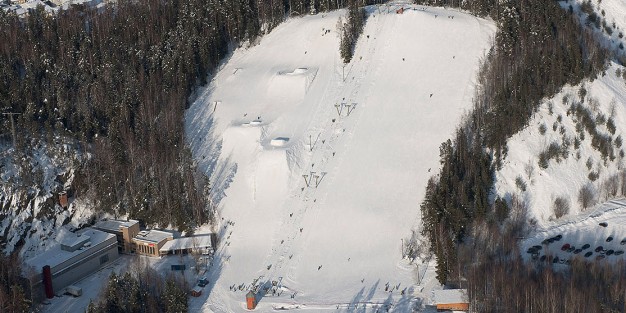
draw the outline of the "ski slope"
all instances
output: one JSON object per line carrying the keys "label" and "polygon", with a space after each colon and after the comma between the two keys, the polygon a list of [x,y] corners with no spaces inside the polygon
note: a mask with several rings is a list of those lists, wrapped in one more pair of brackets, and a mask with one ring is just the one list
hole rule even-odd
{"label": "ski slope", "polygon": [[420,222],[419,208],[428,178],[439,170],[439,144],[450,137],[465,112],[470,108],[479,61],[489,48],[495,29],[493,23],[453,10],[412,6],[402,14],[394,14],[399,5],[368,7],[368,19],[351,63],[344,67],[338,52],[340,41],[337,25],[347,12],[341,11],[290,19],[264,37],[258,45],[236,51],[197,98],[186,114],[186,134],[199,169],[210,175],[213,200],[217,207],[218,232],[221,240],[216,257],[207,275],[210,281],[202,296],[191,300],[191,312],[245,312],[245,295],[251,286],[259,286],[257,311],[288,310],[327,311],[372,311],[383,309],[400,312],[409,311],[420,296],[427,303],[430,290],[438,287],[431,269],[419,287],[416,282],[417,267],[402,258],[401,243]]}

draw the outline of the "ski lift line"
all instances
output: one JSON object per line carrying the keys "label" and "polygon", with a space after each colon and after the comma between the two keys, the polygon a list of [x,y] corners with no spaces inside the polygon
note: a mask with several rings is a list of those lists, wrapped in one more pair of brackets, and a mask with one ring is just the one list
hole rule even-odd
{"label": "ski lift line", "polygon": [[[278,245],[279,237],[275,242],[274,248],[266,260],[273,265],[270,269],[269,277],[283,268],[287,264],[300,260],[302,256],[289,252],[296,252],[302,248],[298,245],[298,236],[310,236],[299,231],[303,219],[309,214],[319,215],[321,210],[315,210],[314,205],[315,200],[316,191],[312,191],[302,190],[303,193],[297,192],[298,196],[293,199],[299,207],[294,213],[294,217],[288,222],[281,225],[279,233],[286,234],[287,238],[282,245]],[[343,133],[338,133],[342,128],[345,130],[340,118],[340,123],[333,122],[329,119],[325,121],[324,136],[321,136],[323,132],[318,132],[318,136],[313,141],[313,134],[310,135],[309,142],[309,146],[311,153],[316,148],[321,137],[325,137],[328,145],[323,141],[323,154],[314,154],[310,163],[322,168],[332,159],[330,155],[332,148],[336,140],[341,140]],[[315,172],[311,171],[307,174],[303,174],[303,178],[307,187],[319,187],[327,175],[327,172]],[[369,70],[365,67],[365,72],[358,75],[359,76],[354,83],[346,84],[341,93],[346,94],[346,90],[350,94],[350,98],[354,99],[362,88],[362,76]],[[339,110],[339,116],[352,114],[355,107],[355,103],[350,101],[350,102],[335,108]],[[348,68],[348,74],[353,74],[355,64],[359,63],[359,67],[365,66],[370,63],[370,58],[366,58],[365,62],[353,62]],[[323,194],[322,198],[318,199],[321,203],[324,199]],[[332,162],[341,162],[340,158]],[[301,201],[306,199],[314,201]],[[358,122],[358,117],[354,122]]]}

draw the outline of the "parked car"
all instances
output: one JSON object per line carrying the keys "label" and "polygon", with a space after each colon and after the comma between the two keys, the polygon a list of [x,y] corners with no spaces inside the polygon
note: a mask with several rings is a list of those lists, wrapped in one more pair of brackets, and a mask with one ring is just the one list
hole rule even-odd
{"label": "parked car", "polygon": [[583,250],[581,249],[576,249],[572,252],[575,254],[577,254],[581,252]]}
{"label": "parked car", "polygon": [[607,251],[606,252],[607,257],[608,256],[613,254],[614,252],[615,251],[611,249]]}
{"label": "parked car", "polygon": [[608,225],[608,223],[606,222],[602,222],[598,224],[600,225],[598,226],[607,227]]}
{"label": "parked car", "polygon": [[546,255],[542,255],[539,260],[542,262],[544,262],[546,259],[547,258]]}
{"label": "parked car", "polygon": [[565,251],[569,249],[570,248],[570,244],[567,243],[565,244],[561,247],[562,252],[563,251]]}
{"label": "parked car", "polygon": [[551,239],[544,239],[541,243],[541,244],[546,245],[550,244],[551,243],[553,242],[549,240]]}
{"label": "parked car", "polygon": [[74,285],[69,285],[71,286],[67,286],[65,290],[66,292],[67,293],[75,297],[80,297],[82,294],[82,288]]}
{"label": "parked car", "polygon": [[585,250],[589,248],[591,246],[589,244],[585,244],[580,248],[583,250]]}
{"label": "parked car", "polygon": [[532,247],[534,248],[538,251],[542,249],[542,246],[540,245],[536,245]]}
{"label": "parked car", "polygon": [[529,247],[531,248],[528,248],[526,252],[530,254],[535,253],[536,251],[533,247]]}
{"label": "parked car", "polygon": [[559,262],[559,257],[557,256],[556,258],[555,256],[552,262],[556,264],[557,263]]}
{"label": "parked car", "polygon": [[619,251],[615,251],[614,255],[620,255],[624,254],[624,251],[622,250],[617,250]]}
{"label": "parked car", "polygon": [[202,277],[202,278],[198,280],[198,284],[197,285],[201,287],[205,287],[209,282],[207,278],[206,277]]}
{"label": "parked car", "polygon": [[560,241],[561,240],[563,236],[560,234],[554,237],[555,241]]}
{"label": "parked car", "polygon": [[607,237],[606,242],[610,242],[613,241],[613,237],[612,236],[608,236],[610,237]]}
{"label": "parked car", "polygon": [[626,243],[626,238],[624,238],[620,243],[620,245],[625,245]]}
{"label": "parked car", "polygon": [[576,250],[575,246],[571,246],[568,250],[567,248],[567,252],[571,253]]}
{"label": "parked car", "polygon": [[599,252],[604,250],[602,246],[598,246],[595,250],[595,252]]}
{"label": "parked car", "polygon": [[587,257],[591,257],[589,256],[593,255],[593,252],[590,251],[584,254],[586,255],[583,256]]}

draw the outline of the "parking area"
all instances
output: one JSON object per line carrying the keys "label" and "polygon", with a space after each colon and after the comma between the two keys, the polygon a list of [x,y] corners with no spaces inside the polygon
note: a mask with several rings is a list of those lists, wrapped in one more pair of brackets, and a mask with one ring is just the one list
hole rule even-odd
{"label": "parking area", "polygon": [[[605,239],[606,245],[599,245],[594,248],[589,243],[579,244],[577,248],[576,243],[570,243],[563,239],[563,235],[559,233],[557,236],[544,239],[540,245],[536,245],[529,247],[525,252],[530,255],[531,260],[542,262],[550,262],[556,264],[570,264],[572,258],[579,256],[592,260],[602,260],[610,256],[619,257],[623,255],[626,242],[626,237],[619,241],[619,246],[616,244],[610,244],[615,237],[609,236]],[[564,244],[560,246],[560,252],[554,248],[558,248],[562,239]]]}
{"label": "parking area", "polygon": [[626,260],[626,207],[592,214],[586,217],[581,217],[575,221],[566,221],[561,225],[555,225],[545,231],[539,232],[533,236],[522,241],[521,246],[521,251],[523,259],[529,262],[534,262],[538,264],[547,264],[568,266],[575,259],[583,260],[589,262],[609,262],[614,263],[621,260]]}

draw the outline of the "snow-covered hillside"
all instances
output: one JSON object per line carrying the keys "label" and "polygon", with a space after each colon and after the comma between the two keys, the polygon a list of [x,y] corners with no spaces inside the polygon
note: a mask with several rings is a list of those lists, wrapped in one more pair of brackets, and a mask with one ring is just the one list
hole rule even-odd
{"label": "snow-covered hillside", "polygon": [[[542,225],[554,218],[554,203],[557,198],[564,198],[570,207],[569,214],[575,215],[584,209],[579,200],[580,190],[584,187],[591,191],[593,204],[622,195],[622,187],[624,183],[624,147],[621,141],[626,135],[626,81],[621,74],[625,68],[613,63],[606,71],[605,75],[592,81],[586,80],[578,86],[567,86],[558,94],[544,102],[529,123],[528,127],[515,135],[508,142],[508,154],[501,170],[496,173],[496,194],[506,198],[516,195],[521,197],[530,208],[530,217],[535,219]],[[598,134],[610,140],[608,145],[613,155],[603,156],[594,144],[594,136],[587,130],[581,117],[570,109],[578,104],[590,112]],[[547,163],[547,168],[541,168],[539,157],[542,152],[547,152],[551,144],[559,150],[559,156],[551,158]],[[613,123],[615,130],[611,133],[610,128]],[[585,93],[581,99],[581,89]],[[542,127],[546,131],[542,135]],[[577,148],[576,140],[580,141]]]}
{"label": "snow-covered hillside", "polygon": [[[626,34],[626,3],[622,0],[603,0],[599,1],[581,0],[561,1],[562,7],[569,10],[570,6],[580,17],[587,25],[600,26],[595,28],[604,36],[607,46],[621,53],[624,53],[626,39],[624,37]],[[594,16],[592,12],[596,14]]]}
{"label": "snow-covered hillside", "polygon": [[76,150],[76,143],[57,137],[58,146],[50,146],[43,144],[36,145],[28,155],[17,154],[12,147],[4,147],[0,156],[0,240],[3,244],[0,249],[4,253],[12,253],[17,246],[21,246],[20,257],[27,258],[47,249],[48,239],[53,239],[62,225],[75,228],[87,223],[94,213],[90,204],[83,201],[74,201],[71,197],[68,208],[63,208],[59,205],[58,198],[59,192],[70,189],[74,181],[74,172],[84,160],[85,156]]}
{"label": "snow-covered hillside", "polygon": [[[205,295],[191,302],[191,311],[236,312],[245,310],[245,294],[253,283],[269,291],[260,299],[258,310],[267,311],[284,307],[318,310],[391,308],[404,313],[414,304],[414,294],[426,298],[435,284],[434,277],[427,277],[425,290],[416,285],[416,266],[401,258],[401,243],[420,222],[419,208],[428,178],[438,170],[439,144],[449,138],[465,111],[469,109],[480,58],[485,54],[495,30],[493,23],[453,10],[412,6],[401,15],[394,12],[400,5],[368,7],[368,19],[351,63],[344,67],[339,56],[338,22],[346,13],[342,11],[291,19],[263,38],[258,46],[237,50],[187,112],[186,131],[194,157],[202,170],[210,176],[214,201],[218,206],[218,229],[222,240],[208,276],[211,282]],[[280,286],[274,295],[273,280]]]}
{"label": "snow-covered hillside", "polygon": [[[579,200],[580,191],[584,186],[594,194],[593,203],[613,198],[617,195],[607,191],[607,184],[613,185],[618,181],[616,188],[620,187],[624,168],[623,147],[615,141],[619,137],[624,137],[626,117],[626,75],[623,66],[612,63],[603,75],[595,80],[587,80],[576,86],[566,86],[561,92],[550,99],[546,99],[530,122],[527,128],[510,138],[508,142],[508,155],[501,170],[497,172],[496,185],[496,194],[507,199],[513,196],[520,196],[530,208],[530,217],[542,225],[555,218],[554,209],[556,198],[566,199],[570,207],[569,215],[573,216],[584,210]],[[626,24],[626,2],[618,0],[591,1],[583,0],[561,1],[561,6],[567,10],[572,9],[588,27],[597,29],[598,39],[618,55],[623,54],[624,35]],[[599,133],[610,138],[613,148],[614,158],[605,159],[592,142],[593,136],[587,131],[581,131],[580,118],[569,109],[578,103],[591,111]],[[542,152],[547,152],[553,142],[563,147],[569,144],[567,151],[563,151],[562,156],[549,161],[547,169],[539,166],[539,157]],[[606,123],[608,118],[612,118],[616,128],[614,134],[608,131]],[[575,141],[580,139],[580,148],[576,147]],[[581,96],[581,87],[587,93]],[[599,29],[594,27],[596,18]]]}

